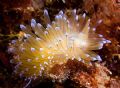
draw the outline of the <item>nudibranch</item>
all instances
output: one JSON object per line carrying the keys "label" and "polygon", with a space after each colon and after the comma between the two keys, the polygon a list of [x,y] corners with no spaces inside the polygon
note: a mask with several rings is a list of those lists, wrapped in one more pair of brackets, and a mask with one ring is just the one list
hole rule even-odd
{"label": "nudibranch", "polygon": [[[33,20],[32,18],[31,23],[32,24],[24,26],[23,24],[20,25],[21,31],[22,29],[23,36],[19,36],[18,39],[14,40],[10,43],[10,47],[9,47],[8,51],[13,53],[14,55],[14,59],[13,59],[9,62],[16,64],[14,73],[15,72],[21,76],[25,76],[27,78],[38,78],[36,77],[41,76],[44,74],[42,73],[47,74],[50,69],[51,68],[56,64],[62,64],[66,62],[67,62],[68,59],[78,59],[76,60],[81,61],[84,63],[88,63],[93,60],[97,60],[100,61],[103,59],[99,58],[101,57],[92,51],[94,50],[98,50],[102,48],[105,43],[110,43],[110,41],[105,39],[103,36],[104,35],[97,34],[94,27],[90,27],[90,19],[88,19],[86,18],[86,14],[81,15],[77,15],[76,12],[76,10],[71,11],[71,13],[69,16],[61,11],[55,16],[55,21],[50,22],[50,18],[47,10],[44,10],[44,18],[46,22],[46,27],[41,25],[41,24],[36,22],[34,18]],[[99,23],[102,21],[101,20],[97,22]]]}

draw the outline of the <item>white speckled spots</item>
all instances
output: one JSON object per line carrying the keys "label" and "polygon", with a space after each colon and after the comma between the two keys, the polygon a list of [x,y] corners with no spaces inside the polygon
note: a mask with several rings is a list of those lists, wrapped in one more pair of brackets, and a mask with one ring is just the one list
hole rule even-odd
{"label": "white speckled spots", "polygon": [[[101,20],[97,22],[95,27],[91,28],[93,27],[89,26],[90,22],[90,19],[86,19],[86,15],[85,12],[82,16],[80,15],[76,15],[77,11],[76,9],[72,10],[73,11],[68,11],[68,14],[64,14],[63,10],[62,12],[61,10],[55,17],[55,21],[51,22],[49,16],[48,11],[45,9],[43,13],[44,15],[42,20],[44,20],[44,22],[47,25],[43,25],[42,26],[43,22],[39,23],[36,22],[35,19],[32,19],[30,25],[25,26],[22,24],[21,23],[20,27],[22,30],[22,31],[18,37],[18,39],[13,39],[15,40],[11,41],[10,46],[8,50],[9,52],[14,54],[14,59],[13,59],[9,62],[12,63],[16,64],[15,68],[15,72],[18,74],[20,74],[21,78],[24,74],[24,76],[31,79],[35,79],[39,76],[49,73],[45,71],[47,71],[56,64],[62,64],[66,63],[68,59],[74,60],[75,59],[84,63],[88,63],[89,64],[91,60],[96,60],[100,61],[102,60],[99,55],[95,54],[94,51],[94,50],[98,50],[103,48],[103,45],[107,43],[111,43],[111,41],[103,38],[105,36],[96,33],[95,31],[98,24],[102,22]],[[70,14],[69,15],[69,16],[66,15]]]}
{"label": "white speckled spots", "polygon": [[48,63],[46,62],[43,63],[46,65],[48,65]]}
{"label": "white speckled spots", "polygon": [[35,48],[31,47],[31,51],[34,52],[35,50]]}
{"label": "white speckled spots", "polygon": [[27,59],[28,62],[31,62],[31,59]]}
{"label": "white speckled spots", "polygon": [[38,50],[42,51],[45,49],[41,48]]}
{"label": "white speckled spots", "polygon": [[44,56],[46,55],[41,55],[42,58],[46,57]]}
{"label": "white speckled spots", "polygon": [[38,68],[35,66],[33,66],[33,68]]}

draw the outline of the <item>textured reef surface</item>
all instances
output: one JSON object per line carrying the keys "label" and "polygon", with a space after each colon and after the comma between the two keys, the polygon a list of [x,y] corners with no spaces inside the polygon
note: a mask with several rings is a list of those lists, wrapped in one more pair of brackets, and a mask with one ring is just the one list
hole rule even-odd
{"label": "textured reef surface", "polygon": [[11,1],[9,0],[1,0],[0,3],[0,88],[120,88],[120,0],[19,0],[19,2],[16,0]]}

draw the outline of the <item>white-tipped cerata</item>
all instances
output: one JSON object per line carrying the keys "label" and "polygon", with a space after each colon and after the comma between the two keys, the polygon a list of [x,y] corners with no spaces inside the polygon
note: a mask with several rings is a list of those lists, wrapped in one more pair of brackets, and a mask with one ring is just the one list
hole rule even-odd
{"label": "white-tipped cerata", "polygon": [[[32,79],[32,78],[36,79],[36,77],[40,76],[44,73],[47,74],[51,67],[52,67],[56,64],[59,64],[67,62],[68,59],[72,59],[72,60],[76,59],[84,63],[90,63],[91,60],[96,60],[100,61],[102,60],[100,56],[93,52],[93,50],[97,50],[102,49],[103,45],[106,43],[111,43],[111,41],[104,39],[104,36],[96,33],[95,31],[96,29],[95,27],[91,28],[89,24],[90,24],[90,19],[88,19],[86,18],[86,14],[80,15],[76,15],[76,10],[72,10],[71,12],[71,16],[68,16],[61,11],[55,16],[55,21],[51,22],[49,16],[48,11],[45,9],[43,13],[46,24],[46,26],[41,25],[41,24],[36,22],[35,19],[32,19],[30,25],[24,26],[22,23],[20,26],[21,30],[22,28],[23,36],[17,39],[12,41],[8,50],[8,51],[13,53],[15,58],[13,59],[12,59],[11,63],[13,63],[18,64],[19,62],[23,63],[21,65],[17,65],[15,71],[16,72],[20,74],[20,76],[25,76]],[[98,23],[96,24],[101,23],[101,19]],[[16,57],[19,56],[19,58]],[[25,70],[28,69],[30,70]]]}

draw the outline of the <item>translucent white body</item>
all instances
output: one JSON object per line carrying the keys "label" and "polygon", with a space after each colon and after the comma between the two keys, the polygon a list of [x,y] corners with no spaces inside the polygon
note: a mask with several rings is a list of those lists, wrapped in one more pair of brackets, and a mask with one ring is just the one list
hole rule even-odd
{"label": "translucent white body", "polygon": [[11,62],[17,64],[15,68],[15,72],[21,75],[19,76],[22,76],[23,75],[29,78],[35,78],[42,75],[43,71],[45,73],[47,73],[48,70],[56,64],[61,64],[65,63],[68,59],[76,59],[85,63],[89,63],[92,60],[97,60],[101,61],[101,59],[99,55],[95,54],[92,50],[98,50],[102,48],[104,43],[109,43],[108,40],[104,39],[103,36],[96,33],[95,32],[95,28],[90,28],[89,23],[90,23],[90,19],[86,19],[84,14],[81,16],[76,15],[76,10],[73,10],[70,17],[67,17],[61,10],[59,13],[55,18],[55,21],[51,22],[50,21],[49,16],[47,10],[46,11],[45,9],[44,14],[46,20],[47,26],[46,28],[41,25],[40,23],[36,23],[36,22],[33,18],[31,21],[31,26],[27,25],[28,26],[25,26],[21,24],[20,26],[21,30],[22,28],[23,36],[20,36],[18,40],[12,40],[15,42],[11,42],[11,45],[9,49],[13,54],[14,52],[14,58]]}

